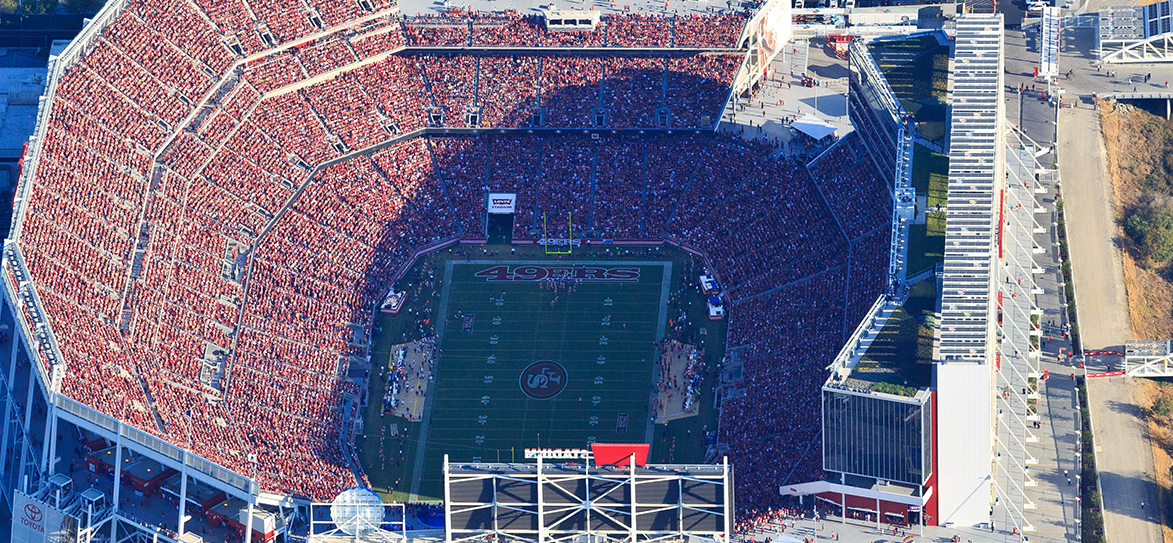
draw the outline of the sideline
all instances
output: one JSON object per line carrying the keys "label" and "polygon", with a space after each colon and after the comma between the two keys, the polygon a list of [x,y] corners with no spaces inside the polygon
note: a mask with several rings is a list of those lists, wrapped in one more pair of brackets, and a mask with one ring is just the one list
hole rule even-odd
{"label": "sideline", "polygon": [[[418,438],[417,448],[412,475],[413,479],[411,485],[409,497],[409,503],[418,501],[419,486],[422,479],[419,474],[422,473],[429,432],[435,393],[426,396]],[[445,327],[448,319],[448,305],[451,288],[454,259],[449,259],[445,264],[445,270],[442,289],[439,302],[436,327],[436,346],[438,350],[442,347]],[[442,351],[436,355],[437,366],[444,364]]]}

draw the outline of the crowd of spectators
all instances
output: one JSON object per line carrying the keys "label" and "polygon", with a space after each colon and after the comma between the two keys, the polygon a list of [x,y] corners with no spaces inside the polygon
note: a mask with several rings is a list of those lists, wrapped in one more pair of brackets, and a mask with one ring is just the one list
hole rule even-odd
{"label": "crowd of spectators", "polygon": [[438,183],[433,160],[424,139],[414,139],[409,142],[381,150],[371,155],[375,167],[382,175],[410,205],[399,219],[397,226],[403,229],[398,236],[416,248],[434,241],[453,237],[458,231],[458,221],[454,215],[451,204]]}
{"label": "crowd of spectators", "polygon": [[602,62],[606,77],[603,83],[602,106],[608,108],[610,115],[626,124],[648,127],[662,125],[655,117],[656,109],[663,106],[663,94],[665,73],[664,60],[659,58],[621,57],[604,57]]}
{"label": "crowd of spectators", "polygon": [[735,47],[745,24],[745,16],[740,14],[708,13],[704,15],[692,14],[676,17],[674,23],[674,35],[673,46],[678,48],[689,47]]}
{"label": "crowd of spectators", "polygon": [[70,108],[92,118],[101,128],[94,132],[72,135],[80,139],[120,139],[124,133],[129,136],[127,141],[116,142],[112,141],[96,142],[109,146],[123,146],[133,150],[137,142],[150,149],[157,149],[167,136],[167,129],[157,122],[158,116],[153,112],[143,109],[145,104],[138,103],[107,83],[83,61],[74,66],[69,73],[58,85],[57,98],[63,108]]}
{"label": "crowd of spectators", "polygon": [[475,109],[478,59],[474,57],[461,55],[455,56],[438,55],[427,57],[416,57],[420,62],[435,105],[443,110],[444,126],[468,127],[468,113]]}
{"label": "crowd of spectators", "polygon": [[[195,5],[222,35],[231,36],[238,40],[241,55],[252,55],[282,44],[293,42],[319,32],[389,8],[395,3],[388,0],[366,0],[359,2],[344,0],[311,0],[305,4],[285,2],[274,0],[254,0],[246,3],[242,0],[194,0]],[[148,2],[155,2],[160,0],[142,0]]]}
{"label": "crowd of spectators", "polygon": [[394,19],[372,21],[365,26],[358,28],[350,35],[346,37],[353,53],[360,59],[365,59],[379,54],[393,51],[406,45],[406,39],[399,21]]}
{"label": "crowd of spectators", "polygon": [[425,108],[434,104],[427,92],[425,82],[416,64],[409,57],[391,56],[381,61],[366,65],[351,73],[363,91],[377,107],[379,115],[388,120],[388,127],[397,133],[406,133],[424,127],[426,116]]}
{"label": "crowd of spectators", "polygon": [[464,47],[470,45],[470,14],[466,12],[459,13],[423,14],[407,17],[403,21],[403,28],[409,45],[435,46],[447,46]]}
{"label": "crowd of spectators", "polygon": [[196,61],[158,34],[139,19],[132,17],[122,17],[104,31],[103,36],[116,50],[121,52],[138,64],[148,73],[157,79],[162,87],[172,89],[183,95],[188,103],[198,103],[212,84],[212,78],[199,67]]}
{"label": "crowd of spectators", "polygon": [[[767,507],[753,507],[739,508],[739,517],[735,525],[735,534],[743,536],[743,540],[752,539],[755,534],[769,531],[780,532],[795,528],[795,521],[801,519],[810,519],[817,520],[826,518],[831,514],[837,514],[841,512],[839,508],[814,500],[814,504],[804,505],[799,497],[787,496],[781,500],[782,505]],[[806,543],[810,543],[814,538],[806,537]],[[801,533],[801,528],[795,532]]]}
{"label": "crowd of spectators", "polygon": [[[324,96],[355,116],[388,118],[400,133],[427,126],[470,127],[470,121],[481,127],[521,128],[538,126],[553,128],[712,128],[728,96],[734,73],[741,61],[740,54],[707,54],[668,58],[615,55],[574,55],[542,53],[492,53],[412,52],[388,56],[370,64],[356,65],[356,48],[340,37],[281,52],[248,63],[242,76],[256,92],[284,94],[308,77],[329,73],[329,78],[296,92]],[[322,105],[313,106],[321,114]],[[545,116],[534,117],[541,110]]]}
{"label": "crowd of spectators", "polygon": [[844,266],[838,266],[762,296],[733,303],[730,316],[728,345],[747,347],[737,352],[737,363],[741,365],[744,396],[722,404],[720,429],[722,442],[729,445],[728,457],[738,470],[736,493],[741,507],[762,509],[779,505],[781,498],[777,490],[781,484],[821,479],[821,387],[827,376],[823,368],[842,346],[844,328],[843,291],[847,273]]}
{"label": "crowd of spectators", "polygon": [[243,77],[255,88],[263,94],[303,80],[308,77],[302,63],[291,49],[250,62],[246,67]]}
{"label": "crowd of spectators", "polygon": [[541,17],[509,11],[493,13],[463,11],[455,13],[413,15],[402,19],[404,31],[410,46],[463,47],[468,46],[507,47],[511,46],[665,48],[674,47],[717,48],[735,48],[747,19],[743,14],[711,14],[666,15],[632,12],[603,14],[600,21],[592,30],[547,30]]}
{"label": "crowd of spectators", "polygon": [[[342,421],[336,407],[354,394],[354,384],[340,377],[341,360],[364,353],[353,341],[356,332],[370,328],[369,315],[414,249],[445,238],[481,233],[485,191],[518,192],[515,236],[533,237],[544,214],[550,232],[564,231],[566,212],[583,228],[603,237],[667,236],[705,250],[735,299],[731,344],[750,346],[744,354],[749,383],[788,376],[768,390],[822,380],[820,368],[803,368],[799,362],[835,348],[845,321],[841,292],[847,282],[846,243],[800,164],[772,158],[761,145],[721,136],[616,137],[483,135],[479,137],[415,139],[323,169],[255,249],[247,289],[221,275],[222,256],[240,230],[260,232],[268,221],[250,206],[275,211],[292,194],[268,179],[270,172],[235,153],[218,153],[188,181],[172,171],[160,184],[158,204],[151,207],[159,251],[150,258],[136,311],[141,312],[131,350],[152,353],[146,387],[155,395],[154,409],[169,431],[189,436],[197,453],[244,470],[268,484],[323,497],[355,480],[336,441]],[[86,271],[80,277],[107,288],[61,282],[56,289],[75,294],[73,302],[105,315],[116,315],[121,274],[115,262],[98,269],[108,253],[127,255],[133,239],[115,234],[101,251],[77,247],[66,238],[51,249],[42,232],[65,220],[48,189],[35,191],[36,199],[22,238],[39,277],[53,274],[49,266],[73,266]],[[223,327],[238,329],[237,359],[224,373],[226,404],[185,410],[187,389],[173,384],[199,382],[199,356],[207,342],[226,348],[230,340]],[[810,427],[797,420],[779,429],[776,447],[744,453],[745,470],[765,470],[778,450],[792,455]],[[879,267],[883,248],[883,228],[858,241],[851,268],[864,274],[860,290],[879,288],[869,267]],[[736,447],[738,428],[764,416],[749,411],[755,400],[727,403],[727,441]],[[232,439],[236,427],[240,449],[220,450],[206,445]],[[90,245],[102,229],[79,221]],[[314,482],[297,475],[306,469],[330,475]],[[321,145],[324,133],[297,136]],[[185,308],[183,303],[203,299],[202,307]],[[285,450],[305,451],[303,456],[281,454]],[[301,148],[289,140],[275,147]],[[811,299],[828,307],[811,310]]]}
{"label": "crowd of spectators", "polygon": [[856,234],[869,232],[878,226],[890,224],[893,210],[893,200],[887,184],[880,176],[880,172],[854,131],[837,142],[810,164],[810,171],[821,192],[834,212],[845,231]]}
{"label": "crowd of spectators", "polygon": [[[572,202],[552,200],[547,187],[546,167],[556,165],[562,172],[555,187],[566,188],[579,185],[590,170],[580,162],[590,157],[582,145],[597,145],[597,171],[587,227],[597,237],[674,237],[706,251],[734,300],[729,343],[748,347],[738,355],[745,370],[746,397],[723,404],[722,434],[741,473],[750,475],[738,489],[740,502],[768,508],[778,500],[760,481],[807,480],[818,477],[821,463],[817,442],[820,386],[826,377],[820,365],[809,360],[829,360],[841,346],[844,331],[882,292],[887,266],[888,224],[872,220],[871,229],[849,244],[802,164],[767,157],[768,150],[754,143],[730,139],[683,135],[634,138],[612,137],[593,144],[562,136],[557,144],[534,137],[482,136],[478,138],[433,140],[432,144],[463,223],[479,227],[485,190],[519,192],[519,223],[531,207],[572,206]],[[885,206],[886,189],[872,172],[848,162],[818,164],[815,170],[849,186],[873,187],[875,206]],[[567,159],[549,159],[550,152],[562,153]],[[770,401],[778,397],[793,397],[793,402]],[[501,177],[491,172],[506,167]],[[764,442],[758,438],[766,427]]]}
{"label": "crowd of spectators", "polygon": [[261,102],[253,111],[249,121],[265,128],[266,135],[270,138],[282,149],[297,156],[306,164],[315,165],[335,157],[340,153],[329,144],[324,121],[312,109],[301,92],[292,92]]}
{"label": "crowd of spectators", "polygon": [[687,127],[691,126],[707,128],[716,126],[721,111],[715,112],[709,104],[718,103],[724,104],[730,92],[731,78],[743,59],[740,55],[705,54],[688,57],[675,57],[668,59],[667,84],[665,102],[671,106],[672,127]]}
{"label": "crowd of spectators", "polygon": [[451,200],[461,233],[466,238],[478,238],[483,231],[482,217],[479,213],[484,207],[485,195],[489,188],[485,178],[488,159],[490,138],[436,138],[429,140],[429,146],[443,180],[443,184]]}
{"label": "crowd of spectators", "polygon": [[542,105],[545,110],[545,126],[563,128],[591,126],[595,124],[592,114],[600,108],[600,82],[604,76],[602,61],[599,57],[589,56],[566,56],[543,58],[540,81],[542,96]]}
{"label": "crowd of spectators", "polygon": [[471,21],[472,45],[477,46],[504,46],[508,45],[523,46],[533,46],[537,44],[538,37],[542,30],[540,20],[536,17],[519,16],[508,12],[503,16],[487,16],[481,13]]}
{"label": "crowd of spectators", "polygon": [[603,19],[607,36],[608,46],[621,47],[661,48],[670,46],[674,36],[674,24],[677,18],[649,14],[635,13],[623,13],[619,14],[608,14]]}
{"label": "crowd of spectators", "polygon": [[509,56],[482,56],[479,60],[479,69],[478,104],[480,108],[482,124],[489,126],[508,127],[521,127],[531,124],[534,107],[537,103],[539,82],[538,75],[542,61],[542,57],[511,55]]}
{"label": "crowd of spectators", "polygon": [[867,311],[875,302],[878,296],[887,289],[891,244],[891,225],[883,225],[851,242],[851,259],[849,273],[847,305],[846,309],[848,322],[859,323]]}
{"label": "crowd of spectators", "polygon": [[[444,126],[467,127],[467,112],[480,111],[480,126],[514,128],[535,126],[534,114],[539,106],[544,113],[540,126],[558,128],[605,126],[617,128],[710,128],[715,125],[720,109],[727,98],[734,73],[740,62],[739,55],[709,55],[668,60],[630,56],[574,56],[543,54],[502,54],[468,55],[418,53],[408,57],[426,78],[429,91],[427,99],[445,111]],[[673,114],[662,118],[657,113],[661,107]],[[688,67],[694,59],[700,65]]]}
{"label": "crowd of spectators", "polygon": [[[328,28],[387,7],[388,0],[311,0],[304,4],[231,0],[135,0],[58,83],[18,242],[69,368],[61,384],[64,394],[259,481],[264,487],[322,500],[365,479],[341,447],[346,408],[356,408],[359,387],[345,377],[350,359],[365,356],[373,309],[415,252],[442,239],[482,237],[486,191],[518,193],[513,235],[521,239],[573,230],[605,238],[671,238],[706,252],[734,300],[730,344],[743,346],[749,395],[726,405],[721,429],[746,482],[806,473],[812,456],[803,449],[816,425],[802,417],[779,417],[777,395],[794,394],[793,410],[817,413],[818,363],[841,339],[845,311],[853,312],[882,281],[883,240],[876,178],[859,146],[846,145],[810,168],[774,157],[760,144],[712,134],[582,135],[495,135],[417,138],[387,146],[388,139],[436,122],[428,114],[440,110],[443,126],[466,127],[476,111],[479,125],[519,127],[531,124],[538,106],[547,127],[613,126],[656,127],[664,107],[670,127],[710,128],[716,121],[742,54],[702,53],[686,57],[422,52],[384,56],[360,67],[353,63],[409,43],[728,47],[744,25],[743,16],[693,17],[607,16],[596,32],[546,32],[532,19],[511,15],[468,14],[401,21],[385,18],[255,59],[220,90],[212,89],[236,60],[321,32],[316,17]],[[835,213],[865,234],[849,244],[813,187],[823,190]],[[755,448],[746,436],[767,425],[773,440]],[[846,310],[839,293],[847,283],[853,290]],[[322,73],[329,76],[298,89],[291,86]],[[749,490],[749,503],[770,502]]]}
{"label": "crowd of spectators", "polygon": [[307,104],[323,121],[326,129],[332,134],[339,137],[349,150],[358,150],[375,146],[389,138],[389,134],[380,117],[379,111],[370,95],[363,91],[361,80],[347,72],[335,78],[327,84],[310,86],[298,91],[304,97]]}
{"label": "crowd of spectators", "polygon": [[[235,60],[237,56],[221,39],[222,33],[205,18],[201,16],[194,4],[181,0],[142,0],[129,3],[126,14],[119,17],[113,28],[124,20],[135,18],[146,23],[155,34],[150,34],[151,38],[144,41],[142,45],[162,48],[165,44],[173,47],[188,57],[198,61],[216,77],[224,73]],[[124,23],[133,26],[132,21]]]}
{"label": "crowd of spectators", "polygon": [[613,144],[600,146],[597,161],[598,172],[595,185],[591,229],[613,238],[632,239],[647,237],[645,233],[643,213],[647,180],[650,176],[646,166],[648,156],[661,154],[649,150],[644,140],[636,137],[623,137]]}
{"label": "crowd of spectators", "polygon": [[305,46],[295,48],[294,51],[305,70],[308,76],[312,77],[341,68],[357,61],[358,57],[354,53],[349,40],[338,37],[332,39],[328,38],[319,42]]}

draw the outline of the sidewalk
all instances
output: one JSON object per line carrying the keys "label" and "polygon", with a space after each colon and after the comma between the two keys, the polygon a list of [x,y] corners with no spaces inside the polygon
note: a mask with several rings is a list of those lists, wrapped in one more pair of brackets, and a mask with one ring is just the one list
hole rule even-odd
{"label": "sidewalk", "polygon": [[[839,79],[815,79],[828,84],[814,87],[805,87],[800,84],[801,74],[790,75],[790,55],[780,55],[769,67],[770,78],[764,81],[756,94],[751,98],[736,98],[724,112],[720,129],[728,133],[739,134],[742,138],[777,142],[776,151],[787,156],[802,155],[805,149],[795,149],[790,145],[791,135],[789,124],[782,119],[792,120],[807,114],[813,114],[837,128],[836,135],[842,137],[853,131],[847,110],[846,87]],[[847,62],[836,59],[812,58],[811,63],[820,62],[819,72],[836,74],[840,62],[845,75]],[[812,48],[810,52],[812,57],[826,57],[825,51]]]}

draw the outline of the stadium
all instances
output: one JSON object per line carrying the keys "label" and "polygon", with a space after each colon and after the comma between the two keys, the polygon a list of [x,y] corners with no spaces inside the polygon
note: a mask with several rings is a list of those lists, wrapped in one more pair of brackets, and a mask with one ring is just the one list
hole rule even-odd
{"label": "stadium", "polygon": [[[543,16],[459,10],[436,13],[384,1],[126,0],[111,2],[50,65],[50,78],[21,168],[12,229],[3,253],[5,292],[14,328],[12,369],[6,376],[5,475],[9,510],[34,502],[75,519],[74,536],[120,541],[136,533],[173,541],[196,536],[192,525],[233,526],[240,541],[307,533],[318,505],[353,487],[371,488],[386,502],[406,503],[417,518],[434,518],[454,473],[500,472],[545,452],[608,444],[648,444],[640,469],[711,475],[730,490],[709,490],[709,502],[727,504],[723,520],[704,519],[710,538],[730,537],[733,495],[742,520],[793,502],[779,486],[825,480],[824,394],[845,370],[843,352],[902,287],[900,204],[907,201],[909,121],[864,48],[853,44],[849,115],[857,130],[807,158],[786,157],[770,144],[718,130],[728,109],[767,80],[766,68],[790,37],[790,6],[778,0],[740,12],[688,6],[685,14],[649,15],[622,10],[545,11]],[[133,512],[126,499],[146,507],[154,493],[186,506],[152,519]],[[921,466],[901,517],[927,506],[929,466]],[[635,458],[631,458],[631,538],[636,538]],[[683,535],[684,518],[655,532]],[[548,535],[539,511],[536,541]]]}

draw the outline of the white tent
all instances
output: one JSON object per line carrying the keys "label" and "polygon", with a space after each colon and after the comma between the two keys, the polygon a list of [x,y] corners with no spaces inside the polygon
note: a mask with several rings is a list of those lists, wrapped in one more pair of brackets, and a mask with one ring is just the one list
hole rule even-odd
{"label": "white tent", "polygon": [[832,134],[836,131],[835,127],[819,119],[813,115],[808,114],[793,122],[791,126],[816,140],[820,140]]}

